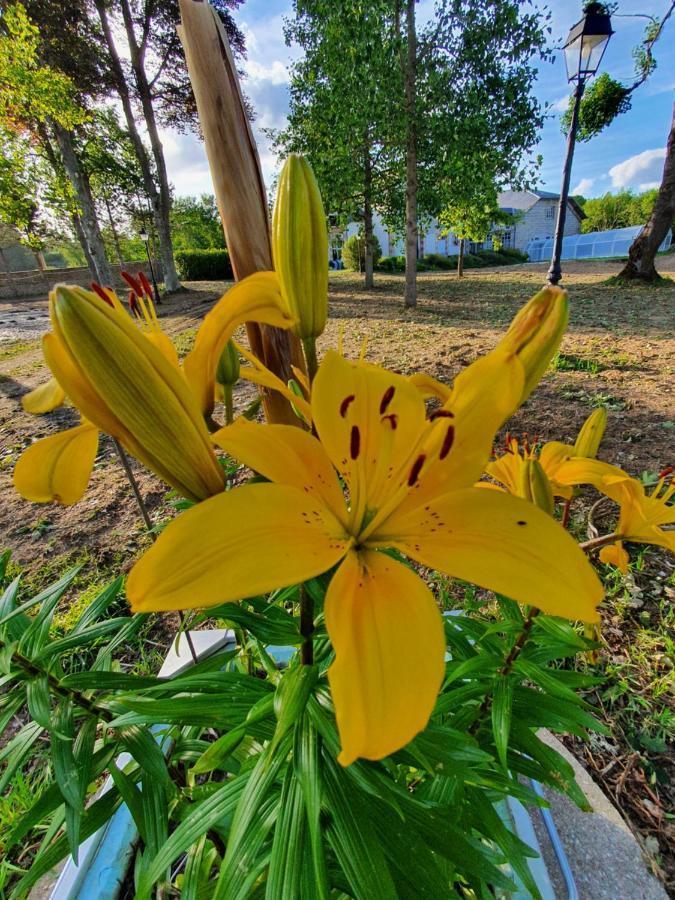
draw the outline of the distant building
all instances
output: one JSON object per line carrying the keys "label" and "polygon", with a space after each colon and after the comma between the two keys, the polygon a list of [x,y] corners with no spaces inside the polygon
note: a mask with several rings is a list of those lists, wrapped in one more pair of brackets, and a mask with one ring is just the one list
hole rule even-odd
{"label": "distant building", "polygon": [[[537,190],[505,191],[498,195],[499,208],[515,217],[513,225],[500,227],[501,246],[525,251],[531,240],[552,237],[554,233],[559,194]],[[444,235],[437,221],[433,220],[423,231],[420,225],[418,252],[419,257],[432,253],[447,256],[456,255],[459,250],[459,240],[453,233]],[[380,244],[383,256],[396,256],[405,254],[404,239],[389,232],[375,212],[373,227],[374,233]],[[331,238],[329,248],[329,260],[339,261],[342,243],[349,237],[358,233],[361,227],[360,223],[352,222],[341,232],[335,228],[331,229]],[[585,217],[582,209],[573,199],[569,199],[564,234],[571,235],[580,233],[582,221]],[[489,238],[483,243],[467,242],[465,249],[469,252],[493,247]]]}

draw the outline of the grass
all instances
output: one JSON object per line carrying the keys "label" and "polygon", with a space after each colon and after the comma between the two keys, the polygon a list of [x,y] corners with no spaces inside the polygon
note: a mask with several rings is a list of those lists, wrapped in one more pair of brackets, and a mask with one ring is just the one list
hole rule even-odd
{"label": "grass", "polygon": [[0,349],[0,362],[12,359],[23,354],[37,349],[40,345],[40,341],[35,340],[33,341],[5,341]]}

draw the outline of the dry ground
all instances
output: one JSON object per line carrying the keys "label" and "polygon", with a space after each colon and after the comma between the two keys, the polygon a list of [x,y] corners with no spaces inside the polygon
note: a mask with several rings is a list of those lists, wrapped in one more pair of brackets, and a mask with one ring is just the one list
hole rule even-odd
{"label": "dry ground", "polygon": [[[565,263],[565,283],[571,294],[571,323],[555,367],[509,424],[510,431],[570,442],[593,407],[606,406],[610,421],[600,455],[636,475],[657,473],[674,462],[675,406],[673,399],[675,283],[657,288],[621,289],[602,283],[620,268],[616,262]],[[655,864],[674,872],[668,845],[675,843],[672,815],[675,799],[672,785],[673,759],[667,745],[675,720],[672,701],[673,641],[672,560],[652,551],[639,555],[637,568],[627,580],[613,579],[604,616],[605,649],[601,666],[610,676],[609,685],[591,698],[612,730],[611,737],[574,750],[641,833]],[[76,412],[66,408],[37,419],[22,412],[19,398],[46,378],[38,337],[47,326],[46,300],[0,302],[0,547],[9,546],[31,582],[39,585],[74,561],[83,562],[90,581],[103,580],[120,568],[127,568],[147,540],[112,445],[103,438],[93,479],[84,500],[73,508],[25,504],[12,490],[11,475],[16,456],[35,439],[76,422]],[[342,328],[347,354],[357,355],[364,336],[368,338],[367,358],[402,372],[425,371],[445,381],[494,344],[516,310],[544,282],[545,265],[528,265],[488,270],[470,270],[461,282],[453,275],[425,273],[419,277],[419,304],[414,311],[402,310],[402,277],[379,275],[375,291],[365,292],[358,277],[339,272],[331,278],[330,321],[320,344],[333,347]],[[219,283],[199,283],[166,300],[160,311],[164,326],[184,353],[190,347],[197,324],[224,287]],[[152,476],[138,469],[139,482],[155,518],[171,514],[162,484]],[[588,501],[583,497],[576,510],[575,527],[583,533]],[[675,274],[675,255],[664,256],[659,269]],[[248,385],[235,394],[240,406],[255,396]]]}

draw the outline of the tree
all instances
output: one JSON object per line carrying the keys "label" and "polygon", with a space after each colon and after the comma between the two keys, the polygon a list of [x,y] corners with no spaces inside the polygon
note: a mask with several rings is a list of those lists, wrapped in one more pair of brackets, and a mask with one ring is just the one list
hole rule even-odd
{"label": "tree", "polygon": [[439,223],[448,232],[454,233],[459,239],[459,248],[457,268],[458,277],[463,277],[463,267],[465,240],[480,242],[485,241],[493,228],[498,225],[511,223],[513,218],[499,209],[496,188],[487,171],[483,179],[477,172],[473,180],[465,180],[463,184],[465,191],[461,194],[455,192],[453,200],[444,207],[439,216]]}
{"label": "tree", "polygon": [[[88,178],[76,151],[74,129],[86,122],[89,115],[80,102],[76,85],[68,75],[44,61],[45,45],[39,30],[31,20],[22,4],[16,3],[4,9],[0,39],[0,81],[4,84],[0,104],[0,126],[3,130],[3,145],[10,148],[14,163],[3,171],[6,178],[19,172],[19,156],[22,152],[26,169],[37,166],[37,157],[51,166],[53,176],[44,178],[43,198],[48,195],[59,210],[68,207],[94,277],[105,283],[110,282],[110,273]],[[38,185],[25,184],[36,208],[41,204]],[[16,178],[11,195],[17,200],[23,189]],[[44,176],[45,170],[41,164],[35,171]],[[36,221],[35,214],[32,219],[25,219],[26,226]],[[68,190],[64,172],[70,185]],[[37,232],[31,227],[33,238]]]}
{"label": "tree", "polygon": [[373,286],[373,215],[375,208],[388,211],[390,220],[397,218],[391,209],[399,199],[400,170],[391,153],[391,95],[399,83],[395,44],[390,26],[391,4],[385,0],[375,0],[366,4],[353,0],[295,0],[293,18],[285,24],[286,43],[296,42],[303,50],[305,55],[291,67],[290,108],[287,128],[274,136],[276,148],[283,153],[300,151],[310,159],[320,186],[325,206],[337,223],[345,225],[354,220],[362,222],[366,249],[364,271],[366,288]]}
{"label": "tree", "polygon": [[199,197],[179,197],[174,200],[171,213],[171,225],[176,249],[218,249],[226,247],[223,232],[214,195],[204,194]]}
{"label": "tree", "polygon": [[[619,115],[627,112],[631,107],[634,93],[649,77],[657,66],[654,54],[654,47],[675,10],[675,0],[670,0],[662,18],[642,13],[636,14],[648,19],[643,39],[633,52],[635,63],[635,78],[631,85],[624,85],[605,74],[601,76],[588,88],[580,104],[577,140],[586,141],[599,133]],[[655,265],[655,258],[659,248],[672,224],[675,213],[675,141],[672,122],[668,140],[662,180],[649,220],[629,249],[629,260],[617,277],[621,280],[651,282],[659,278]],[[570,97],[570,105],[562,119],[562,127],[565,132],[569,129],[573,99]],[[606,4],[592,2],[586,4],[585,9],[596,8],[606,9]]]}
{"label": "tree", "polygon": [[[176,31],[180,16],[177,0],[155,0],[149,3],[138,0],[93,0],[102,30],[112,82],[121,102],[130,137],[136,152],[143,178],[145,192],[149,198],[159,242],[159,252],[166,290],[175,290],[178,286],[170,224],[171,194],[163,148],[159,133],[159,123],[183,129],[195,130],[197,126],[195,106],[182,50]],[[239,53],[244,53],[244,40],[229,12],[243,0],[216,0],[213,4],[225,26],[231,45]],[[115,26],[119,22],[128,48],[130,73],[126,71],[117,47]],[[152,163],[143,143],[136,119],[136,109],[140,110],[151,145]]]}

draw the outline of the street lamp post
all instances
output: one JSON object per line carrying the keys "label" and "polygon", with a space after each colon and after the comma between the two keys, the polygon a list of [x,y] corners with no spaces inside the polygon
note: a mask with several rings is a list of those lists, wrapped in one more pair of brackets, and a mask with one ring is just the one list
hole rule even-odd
{"label": "street lamp post", "polygon": [[568,137],[556,223],[553,251],[548,276],[549,284],[557,285],[562,278],[561,261],[561,254],[566,216],[573,155],[578,125],[580,103],[587,80],[596,74],[610,37],[613,33],[610,16],[602,3],[591,2],[585,5],[583,18],[571,28],[564,46],[564,51],[568,82],[575,82],[574,101]]}
{"label": "street lamp post", "polygon": [[152,285],[153,285],[154,301],[157,304],[161,304],[161,300],[156,279],[149,249],[149,235],[146,229],[143,226],[139,232],[139,238],[143,241],[150,270]]}

